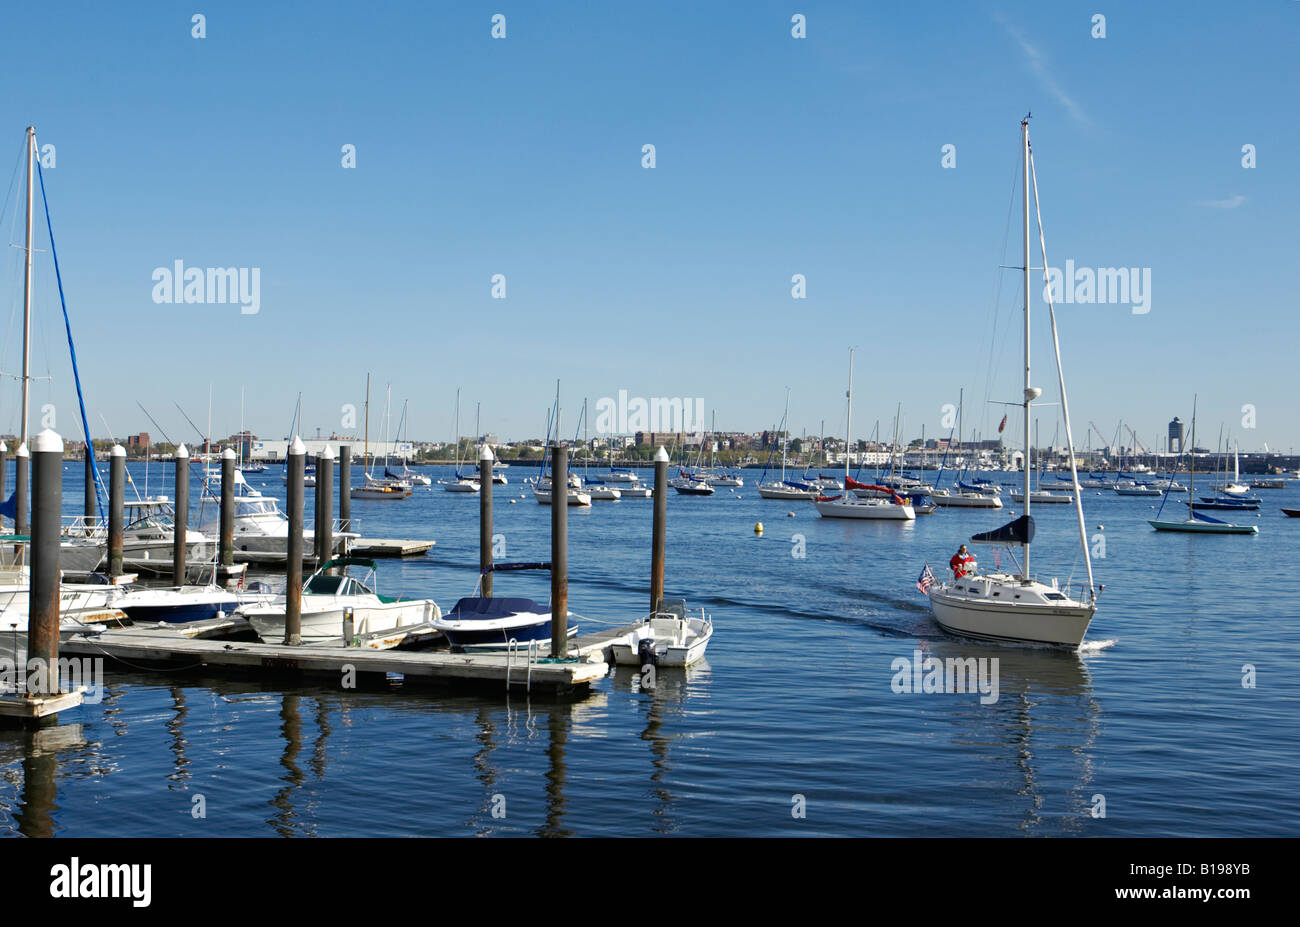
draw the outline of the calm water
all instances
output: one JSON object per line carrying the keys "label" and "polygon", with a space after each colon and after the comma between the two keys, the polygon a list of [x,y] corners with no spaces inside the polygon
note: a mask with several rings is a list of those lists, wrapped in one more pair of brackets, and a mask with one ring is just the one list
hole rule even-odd
{"label": "calm water", "polygon": [[[449,696],[402,690],[360,692],[308,687],[286,689],[216,676],[110,671],[105,700],[65,714],[59,727],[34,734],[0,732],[0,831],[10,834],[173,836],[298,835],[1294,835],[1300,822],[1295,756],[1300,598],[1277,577],[1300,558],[1300,520],[1284,519],[1279,506],[1300,506],[1300,489],[1263,490],[1259,537],[1164,535],[1148,527],[1152,500],[1089,493],[1084,501],[1089,534],[1104,526],[1105,556],[1095,567],[1105,589],[1082,656],[978,645],[949,638],[937,629],[914,583],[924,561],[938,569],[971,533],[1001,524],[1008,512],[944,510],[906,525],[821,521],[809,504],[760,500],[747,470],[745,487],[706,498],[670,496],[667,590],[712,613],[717,627],[706,662],[686,672],[661,671],[655,691],[641,691],[631,670],[621,671],[572,704],[493,695]],[[570,512],[570,605],[584,631],[634,618],[647,607],[651,500],[625,500]],[[365,536],[435,538],[430,557],[380,566],[381,591],[433,596],[445,608],[474,589],[478,499],[435,487],[401,502],[353,501]],[[939,657],[998,657],[1000,698],[984,705],[977,694],[895,694],[891,662],[919,649]],[[513,466],[496,496],[496,531],[505,536],[508,560],[549,559],[549,515],[518,483],[533,471]],[[1071,506],[1039,506],[1034,566],[1040,577],[1083,575]],[[496,592],[547,599],[545,575],[499,576]],[[81,467],[67,465],[67,511],[81,506]],[[277,467],[249,480],[283,498]],[[1257,667],[1257,687],[1242,686],[1243,664]],[[806,818],[791,815],[795,795],[806,799]],[[1094,796],[1104,796],[1106,817],[1093,819]],[[197,795],[207,804],[203,820],[190,813]]]}

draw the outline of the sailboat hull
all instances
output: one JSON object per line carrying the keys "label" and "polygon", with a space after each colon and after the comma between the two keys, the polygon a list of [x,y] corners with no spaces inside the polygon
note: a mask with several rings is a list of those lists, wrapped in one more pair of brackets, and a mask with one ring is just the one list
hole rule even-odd
{"label": "sailboat hull", "polygon": [[[1073,601],[1051,587],[1035,582],[1024,584],[1017,581],[1002,581],[973,577],[933,588],[930,593],[932,611],[937,622],[945,631],[958,636],[1004,643],[1045,645],[1076,648],[1082,643],[1096,607]],[[1048,599],[1047,595],[1059,595],[1060,599]],[[994,592],[1000,601],[994,601]]]}

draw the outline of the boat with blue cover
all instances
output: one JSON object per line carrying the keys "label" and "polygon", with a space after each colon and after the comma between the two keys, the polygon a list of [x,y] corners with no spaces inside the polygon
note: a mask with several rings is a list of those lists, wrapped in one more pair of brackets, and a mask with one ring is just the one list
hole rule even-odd
{"label": "boat with blue cover", "polygon": [[[461,598],[452,609],[432,621],[430,626],[444,634],[453,651],[506,650],[514,643],[526,645],[534,641],[549,641],[552,634],[552,614],[550,608],[525,597],[498,597],[477,595],[480,590],[476,586],[475,595]],[[526,570],[550,570],[551,563],[505,563],[490,565],[482,575],[489,573]],[[576,635],[577,626],[569,626],[568,635]]]}

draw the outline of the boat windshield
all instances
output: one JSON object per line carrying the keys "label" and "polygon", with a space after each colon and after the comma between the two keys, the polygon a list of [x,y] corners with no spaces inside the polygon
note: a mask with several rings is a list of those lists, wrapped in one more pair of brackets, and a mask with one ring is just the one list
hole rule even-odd
{"label": "boat windshield", "polygon": [[274,500],[268,499],[236,498],[240,516],[267,515],[278,515],[278,509]]}

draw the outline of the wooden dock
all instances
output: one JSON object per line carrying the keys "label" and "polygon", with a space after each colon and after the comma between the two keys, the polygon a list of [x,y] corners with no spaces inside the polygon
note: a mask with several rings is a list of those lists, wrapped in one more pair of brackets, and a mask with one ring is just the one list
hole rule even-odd
{"label": "wooden dock", "polygon": [[37,726],[56,723],[58,712],[79,706],[83,703],[86,686],[78,686],[75,690],[52,696],[31,696],[10,691],[0,691],[0,723],[22,726]]}
{"label": "wooden dock", "polygon": [[72,656],[99,656],[121,661],[133,666],[186,666],[268,674],[328,677],[343,685],[386,680],[389,675],[401,676],[405,685],[455,686],[564,694],[583,691],[607,674],[609,668],[605,661],[577,658],[554,662],[537,653],[531,662],[525,649],[517,654],[464,654],[424,650],[370,650],[365,648],[317,645],[291,646],[223,640],[199,635],[214,632],[213,628],[189,629],[190,637],[172,627],[135,627],[94,634],[75,634],[60,641],[60,653]]}
{"label": "wooden dock", "polygon": [[401,558],[417,556],[425,554],[435,545],[434,541],[403,539],[359,538],[351,545],[350,552],[351,556],[378,558]]}

